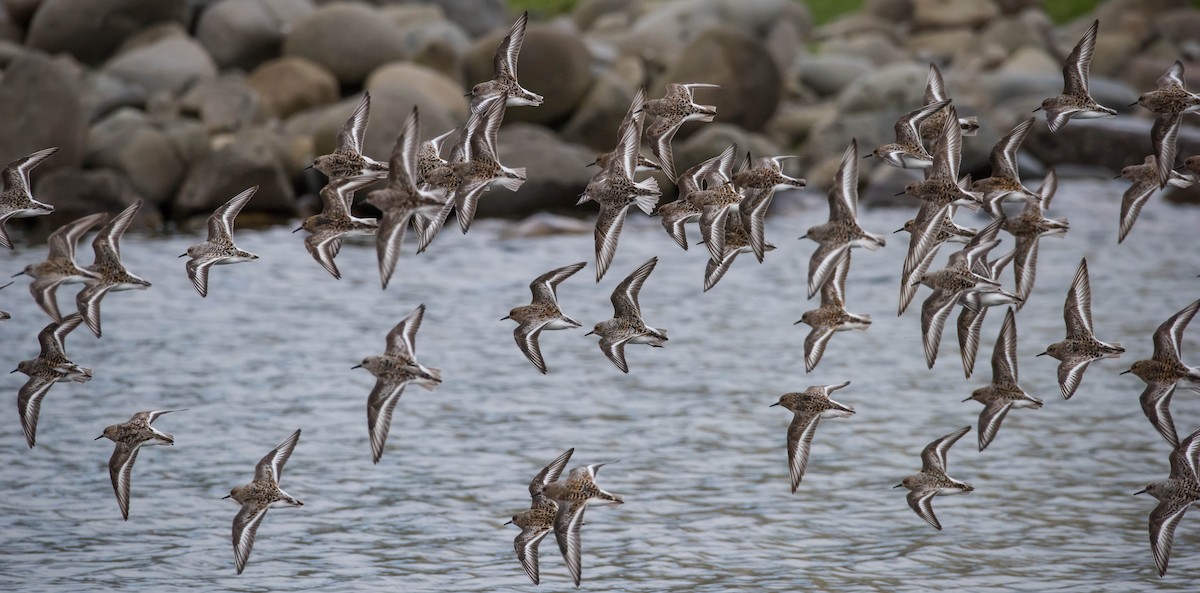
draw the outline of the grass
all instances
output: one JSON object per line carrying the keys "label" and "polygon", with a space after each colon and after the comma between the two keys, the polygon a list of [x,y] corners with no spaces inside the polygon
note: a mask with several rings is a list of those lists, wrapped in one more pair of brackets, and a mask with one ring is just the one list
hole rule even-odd
{"label": "grass", "polygon": [[570,12],[577,5],[578,0],[509,0],[508,3],[510,10],[517,13],[528,10],[532,16],[544,19],[544,18]]}
{"label": "grass", "polygon": [[844,14],[860,10],[863,4],[863,0],[801,0],[808,7],[812,15],[815,25],[819,26],[829,22]]}
{"label": "grass", "polygon": [[1100,0],[1053,0],[1043,3],[1043,9],[1053,22],[1060,24],[1070,21],[1094,9],[1100,2]]}

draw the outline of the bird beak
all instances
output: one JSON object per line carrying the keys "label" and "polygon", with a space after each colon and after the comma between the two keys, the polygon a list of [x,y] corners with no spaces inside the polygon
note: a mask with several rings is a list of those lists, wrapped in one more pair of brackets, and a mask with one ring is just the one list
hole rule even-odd
{"label": "bird beak", "polygon": [[184,253],[177,257],[182,258],[187,256],[187,253]]}
{"label": "bird beak", "polygon": [[98,440],[105,437],[104,436],[103,434],[94,439],[94,440]]}
{"label": "bird beak", "polygon": [[869,158],[873,156],[873,154],[866,154],[865,156],[864,154],[862,158],[865,159]]}
{"label": "bird beak", "polygon": [[899,192],[894,194],[894,196],[900,196],[905,194],[907,192],[905,191],[901,191]]}
{"label": "bird beak", "polygon": [[902,228],[898,229],[895,231],[893,231],[893,235],[894,234],[904,231],[905,230],[902,226]]}
{"label": "bird beak", "polygon": [[801,236],[797,239],[799,240],[802,240],[807,238],[808,237],[807,234],[805,235]]}
{"label": "bird beak", "polygon": [[1144,489],[1134,493],[1134,495],[1138,495],[1141,494],[1146,493],[1148,489],[1144,488]]}
{"label": "bird beak", "polygon": [[227,495],[227,496],[221,498],[223,499],[227,499],[231,498],[231,495]]}
{"label": "bird beak", "polygon": [[11,370],[9,374],[11,374],[15,373],[19,371],[19,369],[14,369],[12,372]]}
{"label": "bird beak", "polygon": [[587,167],[597,166],[597,161],[594,161],[590,163],[586,165],[584,166]]}
{"label": "bird beak", "polygon": [[500,318],[501,321],[510,319],[512,317],[508,316],[504,316],[506,317]]}
{"label": "bird beak", "polygon": [[902,482],[901,484],[897,484],[896,486],[893,486],[893,488],[898,488],[903,487],[903,486]]}
{"label": "bird beak", "polygon": [[1131,368],[1130,370],[1127,370],[1121,373],[1118,373],[1121,375],[1128,374],[1132,372]]}
{"label": "bird beak", "polygon": [[911,283],[910,286],[918,286],[922,283],[919,281],[918,281]]}
{"label": "bird beak", "polygon": [[1129,107],[1132,107],[1138,105],[1139,103],[1135,101],[1134,103],[1129,104]]}
{"label": "bird beak", "polygon": [[469,97],[473,96],[473,93],[468,93],[463,95],[465,97]]}
{"label": "bird beak", "polygon": [[1113,179],[1120,179],[1123,175],[1121,174],[1119,174],[1115,176],[1114,175]]}
{"label": "bird beak", "polygon": [[293,233],[293,234],[302,230],[303,230],[303,227],[299,227],[291,232]]}
{"label": "bird beak", "polygon": [[960,401],[963,402],[971,401],[972,397],[968,397]]}
{"label": "bird beak", "polygon": [[16,278],[24,274],[24,271],[20,272],[18,272],[18,273],[11,276],[11,278]]}
{"label": "bird beak", "polygon": [[1041,110],[1042,109],[1040,106],[1036,108],[1031,112],[1036,112]]}
{"label": "bird beak", "polygon": [[351,367],[351,370],[355,369],[362,368],[362,365],[360,364],[358,365],[354,365],[356,366]]}
{"label": "bird beak", "polygon": [[781,403],[777,402],[773,404],[767,407],[773,407],[781,405],[779,404]]}
{"label": "bird beak", "polygon": [[586,336],[584,337],[592,335],[596,332],[592,331],[591,331],[584,335]]}
{"label": "bird beak", "polygon": [[506,525],[504,526],[514,523],[512,522],[514,521],[510,520],[502,525]]}
{"label": "bird beak", "polygon": [[1047,353],[1049,352],[1042,352],[1042,353],[1035,355],[1039,357],[1042,356],[1049,354]]}

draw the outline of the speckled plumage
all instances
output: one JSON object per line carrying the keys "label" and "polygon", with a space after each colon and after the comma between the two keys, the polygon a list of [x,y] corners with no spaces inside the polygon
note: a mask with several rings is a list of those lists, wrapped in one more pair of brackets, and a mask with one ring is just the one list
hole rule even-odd
{"label": "speckled plumage", "polygon": [[29,180],[29,174],[32,169],[58,151],[59,147],[51,147],[27,155],[8,164],[0,174],[3,181],[3,190],[0,194],[0,245],[12,249],[13,245],[6,229],[7,219],[46,215],[54,211],[54,207],[36,200],[32,196],[32,190]]}
{"label": "speckled plumage", "polygon": [[28,381],[19,389],[17,401],[20,420],[27,444],[31,448],[35,446],[37,425],[42,401],[55,382],[67,380],[83,383],[92,379],[92,370],[78,365],[70,360],[65,353],[65,340],[67,335],[82,323],[82,316],[77,313],[65,317],[61,322],[53,322],[44,327],[38,335],[40,353],[36,358],[20,361],[13,372],[21,372],[29,376]]}
{"label": "speckled plumage", "polygon": [[388,169],[386,164],[376,161],[363,154],[363,143],[370,110],[370,92],[364,92],[363,97],[352,114],[344,124],[336,139],[336,147],[333,153],[319,156],[314,160],[313,167],[325,174],[331,181],[337,179],[359,179],[374,180],[386,176]]}
{"label": "speckled plumage", "polygon": [[601,350],[609,360],[623,372],[628,373],[628,366],[625,360],[624,348],[627,343],[640,344],[647,344],[653,347],[662,347],[667,340],[667,330],[650,327],[644,323],[638,300],[639,293],[644,283],[657,264],[657,257],[653,257],[644,263],[621,282],[614,290],[611,296],[614,312],[613,318],[597,323],[588,335],[596,334],[600,337],[599,343]]}
{"label": "speckled plumage", "polygon": [[1149,516],[1149,538],[1152,553],[1159,576],[1165,576],[1171,555],[1175,530],[1188,508],[1200,498],[1200,481],[1197,477],[1200,473],[1200,430],[1196,430],[1182,441],[1173,449],[1170,458],[1170,473],[1168,479],[1152,482],[1136,494],[1148,493],[1159,501]]}
{"label": "speckled plumage", "polygon": [[241,508],[233,520],[232,533],[236,572],[240,575],[245,567],[253,546],[257,530],[269,508],[281,503],[291,506],[303,506],[303,502],[282,490],[279,486],[284,466],[290,457],[299,439],[301,431],[297,430],[291,436],[261,459],[256,467],[254,480],[247,484],[235,487],[227,497],[241,504]]}
{"label": "speckled plumage", "polygon": [[907,496],[908,504],[913,511],[935,529],[942,530],[941,525],[933,511],[932,500],[934,496],[969,493],[975,490],[971,485],[953,478],[947,475],[947,454],[951,446],[970,430],[971,426],[965,426],[930,443],[922,450],[922,468],[919,473],[906,477],[896,488],[904,487],[910,491]]}
{"label": "speckled plumage", "polygon": [[56,291],[60,285],[81,283],[95,277],[95,273],[77,265],[75,258],[78,241],[87,230],[103,221],[108,216],[103,213],[95,213],[68,223],[51,233],[47,241],[49,249],[47,259],[39,263],[27,265],[20,273],[34,278],[29,287],[34,300],[45,313],[54,321],[61,321],[62,317],[57,302]]}
{"label": "speckled plumage", "polygon": [[559,507],[554,526],[556,540],[576,586],[581,583],[581,531],[584,513],[588,506],[620,505],[624,502],[621,496],[603,490],[596,484],[595,477],[600,468],[613,462],[609,462],[573,468],[566,479],[546,484],[543,490],[544,496],[557,502]]}
{"label": "speckled plumage", "polygon": [[86,285],[76,296],[76,305],[89,329],[99,338],[102,334],[101,330],[100,303],[104,296],[110,292],[133,290],[144,290],[150,287],[151,283],[129,272],[121,261],[120,248],[120,239],[142,206],[143,201],[139,199],[113,218],[102,227],[93,241],[93,248],[95,255],[94,263],[86,268],[96,276],[85,281]]}
{"label": "speckled plumage", "polygon": [[160,410],[156,411],[143,411],[135,414],[126,422],[109,426],[104,429],[102,435],[95,439],[107,438],[116,444],[109,461],[109,469],[110,477],[123,519],[128,520],[130,500],[131,472],[140,448],[147,445],[174,445],[174,437],[155,428],[151,425],[158,417],[169,412],[182,410]]}
{"label": "speckled plumage", "polygon": [[1086,31],[1064,62],[1063,69],[1064,86],[1063,93],[1055,97],[1045,99],[1037,110],[1045,111],[1046,119],[1050,132],[1055,133],[1072,118],[1086,119],[1114,117],[1117,113],[1113,109],[1100,105],[1089,94],[1089,77],[1090,65],[1095,49],[1099,21],[1095,20]]}
{"label": "speckled plumage", "polygon": [[1190,367],[1181,361],[1183,332],[1200,308],[1200,299],[1193,302],[1169,318],[1155,330],[1153,335],[1154,351],[1151,358],[1137,361],[1123,374],[1132,373],[1148,385],[1139,398],[1144,413],[1158,432],[1174,447],[1179,443],[1169,407],[1171,398],[1180,381],[1188,381],[1192,389],[1200,391],[1200,368]]}
{"label": "speckled plumage", "polygon": [[783,394],[774,406],[781,406],[794,413],[787,434],[788,459],[791,478],[791,493],[796,492],[806,470],[812,441],[817,427],[822,418],[850,417],[855,413],[853,407],[831,400],[830,394],[849,385],[849,381],[837,385],[811,386],[802,391]]}
{"label": "speckled plumage", "polygon": [[848,252],[834,264],[834,269],[829,279],[821,288],[821,303],[819,308],[805,312],[795,324],[804,323],[812,328],[805,340],[805,364],[806,372],[811,372],[820,361],[829,341],[835,332],[868,329],[871,323],[870,316],[850,313],[845,310],[845,286],[852,255]]}
{"label": "speckled plumage", "polygon": [[581,326],[579,322],[565,315],[559,307],[556,292],[557,285],[583,268],[587,263],[580,262],[552,270],[536,278],[529,286],[532,296],[531,304],[513,308],[505,319],[511,319],[519,323],[512,333],[518,346],[532,364],[543,374],[547,373],[547,368],[543,358],[538,340],[541,331],[570,329]]}
{"label": "speckled plumage", "polygon": [[1068,293],[1064,306],[1064,317],[1066,328],[1066,338],[1047,347],[1044,353],[1060,361],[1058,368],[1058,379],[1064,399],[1070,399],[1075,393],[1090,362],[1102,358],[1117,358],[1125,351],[1118,342],[1110,344],[1096,339],[1092,323],[1090,282],[1086,258],[1080,262]]}

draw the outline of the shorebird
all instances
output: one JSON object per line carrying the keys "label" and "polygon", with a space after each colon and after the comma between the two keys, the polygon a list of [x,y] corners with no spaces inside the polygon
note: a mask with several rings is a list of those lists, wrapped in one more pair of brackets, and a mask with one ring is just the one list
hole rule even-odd
{"label": "shorebird", "polygon": [[1120,374],[1132,373],[1148,385],[1139,398],[1144,413],[1161,436],[1174,447],[1179,443],[1169,406],[1176,387],[1180,381],[1186,381],[1193,390],[1200,391],[1200,368],[1186,366],[1181,360],[1181,349],[1183,332],[1200,307],[1200,299],[1193,302],[1169,318],[1157,328],[1153,335],[1154,351],[1151,359],[1135,361],[1130,369]]}
{"label": "shorebird", "polygon": [[471,131],[464,161],[453,165],[454,173],[460,181],[451,193],[459,226],[465,235],[473,221],[481,194],[495,185],[500,185],[511,191],[517,191],[527,178],[525,167],[511,168],[500,163],[497,146],[498,131],[504,116],[505,102],[494,101],[481,113],[472,114],[472,118],[483,118],[476,122],[468,122],[467,129]]}
{"label": "shorebird", "polygon": [[363,144],[370,108],[370,93],[366,91],[355,110],[345,123],[337,136],[335,149],[333,153],[316,157],[312,167],[325,174],[331,180],[344,178],[374,180],[386,176],[388,169],[386,164],[377,161],[363,154]]}
{"label": "shorebird", "polygon": [[688,121],[712,122],[716,115],[716,107],[711,105],[702,105],[694,102],[694,92],[698,89],[717,89],[719,85],[704,83],[668,83],[666,94],[661,98],[646,101],[642,107],[642,111],[657,117],[646,132],[652,151],[665,174],[673,181],[677,178],[675,170],[671,142],[679,128]]}
{"label": "shorebird", "polygon": [[587,262],[580,262],[552,270],[538,277],[529,285],[532,295],[531,304],[514,308],[501,320],[511,319],[519,323],[512,333],[518,346],[528,359],[541,373],[546,374],[547,370],[539,345],[538,338],[542,330],[560,330],[576,328],[582,326],[579,322],[565,315],[559,307],[556,292],[557,285],[583,268]]}
{"label": "shorebird", "polygon": [[[962,306],[957,322],[957,332],[965,377],[969,379],[972,375],[979,344],[982,325],[988,308],[1012,304],[1019,302],[1012,294],[1001,292],[968,292],[961,296],[959,302]],[[991,262],[986,262],[986,257],[977,259],[974,268],[975,273],[998,282],[1002,271],[1013,258],[1015,251],[1010,251]]]}
{"label": "shorebird", "polygon": [[819,308],[805,312],[800,320],[793,324],[805,323],[812,328],[805,340],[805,364],[806,372],[811,372],[820,361],[828,342],[835,332],[855,330],[865,331],[871,324],[870,316],[846,312],[845,306],[845,284],[851,259],[848,251],[834,266],[834,270],[831,277],[821,288],[821,304]]}
{"label": "shorebird", "polygon": [[[923,100],[924,104],[928,105],[942,101],[949,100],[942,75],[939,68],[931,62]],[[919,127],[920,135],[922,141],[931,145],[936,143],[947,115],[946,111],[942,109],[934,113],[924,120]],[[958,122],[964,136],[976,136],[979,126],[976,116],[958,118]]]}
{"label": "shorebird", "polygon": [[716,156],[701,162],[685,171],[677,180],[679,198],[675,202],[659,205],[657,212],[664,228],[674,241],[686,251],[688,244],[684,225],[699,220],[703,212],[702,206],[692,201],[692,194],[713,187],[730,182],[737,148],[736,144],[732,144]]}
{"label": "shorebird", "polygon": [[[11,314],[5,311],[0,310],[0,320],[6,320],[11,318]],[[11,281],[3,285],[0,285],[0,291],[14,283]]]}
{"label": "shorebird", "polygon": [[1186,90],[1183,79],[1184,69],[1182,62],[1177,60],[1157,82],[1157,89],[1141,94],[1136,103],[1156,114],[1156,119],[1151,131],[1152,142],[1157,163],[1158,182],[1160,188],[1165,188],[1173,178],[1172,172],[1177,150],[1176,140],[1183,114],[1200,112],[1200,95]]}
{"label": "shorebird", "polygon": [[340,249],[342,239],[346,236],[375,234],[378,224],[376,219],[360,219],[351,214],[350,205],[355,191],[360,188],[373,182],[374,178],[334,178],[319,192],[323,203],[322,213],[307,218],[294,232],[304,230],[311,233],[304,241],[306,249],[318,263],[336,279],[340,279],[340,273],[334,260]]}
{"label": "shorebird", "polygon": [[102,227],[93,241],[95,260],[87,269],[95,274],[95,277],[85,280],[86,286],[76,295],[76,304],[88,327],[97,337],[101,337],[100,302],[107,293],[130,290],[144,290],[150,287],[151,283],[127,271],[121,260],[120,247],[120,239],[142,206],[143,201],[139,199],[113,218]]}
{"label": "shorebird", "polygon": [[1031,117],[1019,123],[996,143],[990,154],[991,176],[975,181],[972,185],[972,190],[982,194],[986,210],[994,217],[1003,215],[1002,202],[1024,202],[1038,197],[1035,193],[1024,187],[1020,178],[1017,156],[1017,152],[1023,141],[1035,122],[1035,118]]}
{"label": "shorebird", "polygon": [[19,273],[13,276],[27,275],[34,279],[28,287],[34,300],[45,313],[55,322],[63,319],[58,307],[56,292],[60,285],[81,283],[95,277],[94,273],[77,265],[75,259],[77,243],[84,233],[107,218],[107,214],[95,213],[68,223],[51,233],[48,239],[49,252],[46,260],[35,264],[29,264]]}
{"label": "shorebird", "polygon": [[1095,49],[1099,21],[1095,20],[1087,30],[1066,59],[1063,67],[1064,89],[1061,95],[1045,99],[1035,111],[1041,110],[1045,112],[1047,124],[1051,133],[1055,133],[1072,118],[1083,119],[1108,118],[1116,116],[1116,110],[1098,104],[1089,94],[1089,75],[1090,65]]}
{"label": "shorebird", "polygon": [[[645,115],[642,109],[645,102],[645,87],[639,87],[618,129],[617,135],[618,139],[623,139],[628,128],[633,127],[640,146],[640,140],[642,136]],[[589,167],[595,166],[605,170],[614,159],[625,158],[620,144],[614,150],[599,154],[593,162],[588,164]],[[634,172],[646,172],[662,170],[657,162],[642,155],[639,150]]]}
{"label": "shorebird", "polygon": [[1049,345],[1046,350],[1037,356],[1048,355],[1060,361],[1058,369],[1058,381],[1064,399],[1070,399],[1077,389],[1090,362],[1102,358],[1117,358],[1125,351],[1119,343],[1106,343],[1096,339],[1092,322],[1090,282],[1086,258],[1080,262],[1067,295],[1064,307],[1064,317],[1066,328],[1066,338],[1062,341]]}
{"label": "shorebird", "polygon": [[1042,401],[1027,394],[1018,384],[1018,371],[1016,351],[1017,334],[1013,307],[1008,307],[992,356],[992,382],[987,386],[974,390],[971,395],[962,401],[977,401],[985,406],[980,414],[978,429],[978,443],[980,451],[984,450],[995,437],[1007,413],[1014,408],[1027,408],[1040,409],[1043,405]]}
{"label": "shorebird", "polygon": [[422,143],[417,155],[417,180],[423,189],[432,189],[433,187],[428,180],[430,173],[439,167],[447,165],[449,161],[441,157],[441,148],[446,139],[457,131],[455,127],[440,135]]}
{"label": "shorebird", "polygon": [[1016,304],[1019,311],[1032,291],[1036,278],[1037,256],[1041,237],[1064,237],[1069,230],[1069,221],[1065,219],[1051,219],[1044,216],[1045,206],[1057,185],[1056,170],[1050,169],[1035,198],[1028,200],[1023,210],[1018,216],[1005,219],[1004,227],[1015,239],[1014,271],[1016,283],[1014,292],[1022,300]]}
{"label": "shorebird", "polygon": [[[724,231],[722,241],[724,252],[719,260],[710,259],[706,265],[704,281],[704,292],[710,290],[727,273],[738,254],[753,251],[750,236],[748,232],[746,220],[750,215],[743,215],[736,211],[732,211],[724,220]],[[775,249],[774,245],[768,242],[764,244],[763,251],[770,251]]]}
{"label": "shorebird", "polygon": [[233,237],[235,219],[245,205],[260,187],[256,185],[241,192],[217,209],[207,220],[208,232],[206,241],[189,247],[186,252],[178,257],[189,257],[186,267],[188,275],[201,297],[207,297],[209,270],[214,265],[228,265],[256,260],[260,256],[240,249],[234,244]]}
{"label": "shorebird", "polygon": [[853,407],[831,400],[830,394],[849,385],[848,381],[838,385],[811,386],[801,392],[786,393],[771,407],[782,406],[794,414],[787,433],[788,457],[791,480],[791,493],[796,492],[806,470],[811,445],[817,426],[822,418],[842,418],[854,415]]}
{"label": "shorebird", "polygon": [[[978,229],[958,225],[952,219],[958,207],[951,205],[944,210],[940,228],[927,227],[923,229],[931,234],[927,239],[931,246],[923,258],[916,263],[912,270],[902,277],[898,315],[902,315],[917,293],[919,284],[903,283],[904,278],[918,278],[927,271],[942,244],[948,242],[966,244],[978,233]],[[922,205],[917,217],[906,221],[902,228],[893,232],[907,231],[912,235],[919,231],[917,225],[918,219],[935,215],[937,207],[928,203]]]}
{"label": "shorebird", "polygon": [[556,518],[559,512],[559,506],[554,500],[543,495],[543,491],[547,485],[557,482],[574,451],[573,447],[562,454],[541,470],[528,485],[532,503],[530,509],[516,514],[505,525],[512,524],[523,530],[514,538],[514,550],[521,565],[535,585],[540,584],[538,547],[540,543],[554,528]]}
{"label": "shorebird", "polygon": [[[944,99],[923,106],[905,114],[894,124],[895,142],[877,147],[871,154],[863,157],[875,156],[893,167],[926,169],[933,165],[935,159],[922,145],[919,128],[926,119],[948,107],[951,101]],[[957,123],[956,111],[952,116],[947,114],[944,122],[953,116],[955,129],[962,135]]]}
{"label": "shorebird", "polygon": [[109,469],[110,477],[123,519],[128,520],[130,500],[131,472],[141,447],[151,445],[174,445],[174,437],[155,428],[151,425],[158,417],[169,412],[182,410],[159,410],[157,411],[143,411],[135,414],[126,422],[106,427],[101,435],[95,439],[107,438],[115,443],[114,451],[109,460]]}
{"label": "shorebird", "polygon": [[431,228],[431,223],[437,219],[437,214],[445,205],[447,199],[438,192],[425,191],[418,188],[417,181],[418,169],[417,158],[420,145],[419,120],[418,108],[414,106],[410,115],[406,120],[394,147],[389,162],[389,170],[385,187],[371,191],[365,201],[381,211],[376,237],[376,247],[379,270],[382,287],[386,289],[398,261],[405,231],[411,222],[418,236],[419,248],[424,249],[439,229]]}
{"label": "shorebird", "polygon": [[922,468],[919,473],[906,477],[896,488],[904,487],[908,489],[907,500],[913,511],[935,529],[942,530],[941,525],[933,511],[932,500],[934,496],[970,493],[975,489],[969,484],[957,480],[947,475],[947,453],[951,446],[970,430],[971,426],[965,426],[930,443],[922,450]]}
{"label": "shorebird", "polygon": [[[1118,238],[1118,243],[1122,243],[1131,231],[1143,207],[1154,192],[1160,189],[1158,176],[1159,166],[1155,155],[1147,155],[1141,164],[1125,166],[1118,178],[1124,178],[1130,181],[1131,185],[1122,196]],[[1168,185],[1183,188],[1190,187],[1197,180],[1173,170],[1168,170]]]}
{"label": "shorebird", "polygon": [[13,245],[6,229],[6,222],[11,218],[20,218],[45,215],[54,211],[54,207],[33,199],[29,177],[30,171],[39,164],[58,151],[59,147],[51,147],[27,155],[8,164],[0,175],[3,180],[3,191],[0,195],[0,245],[12,249]]}
{"label": "shorebird", "polygon": [[787,156],[761,157],[752,160],[748,151],[744,167],[732,176],[732,184],[746,196],[743,217],[749,237],[750,245],[759,263],[763,262],[766,250],[765,233],[765,217],[774,194],[777,190],[806,187],[807,181],[802,178],[791,177],[782,172],[783,161],[795,157]]}
{"label": "shorebird", "polygon": [[565,481],[556,481],[545,485],[542,491],[545,497],[555,501],[558,505],[558,510],[554,524],[556,539],[569,571],[577,587],[581,581],[581,530],[585,510],[589,506],[623,505],[623,498],[600,488],[594,480],[599,469],[616,461],[579,467],[572,469]]}
{"label": "shorebird", "polygon": [[65,340],[67,335],[83,322],[82,316],[76,313],[46,325],[38,335],[40,353],[36,358],[19,362],[16,369],[10,373],[22,372],[30,377],[19,391],[17,403],[22,427],[29,447],[35,447],[37,425],[42,401],[55,382],[67,380],[83,383],[92,379],[92,370],[78,365],[67,358],[65,351]]}
{"label": "shorebird", "polygon": [[638,182],[633,179],[639,144],[636,126],[627,128],[617,148],[620,158],[611,159],[606,167],[596,174],[589,182],[579,203],[592,199],[598,202],[600,207],[594,232],[597,283],[604,276],[612,262],[629,206],[634,205],[648,215],[652,213],[661,194],[656,180],[652,177]]}
{"label": "shorebird", "polygon": [[857,222],[858,191],[858,151],[856,139],[852,139],[844,153],[828,194],[829,216],[828,222],[810,228],[802,238],[808,238],[818,243],[819,247],[810,258],[808,278],[808,297],[810,298],[824,286],[841,259],[848,256],[852,248],[861,247],[874,252],[886,245],[886,238],[864,231]]}
{"label": "shorebird", "polygon": [[233,488],[225,499],[231,498],[241,504],[241,509],[235,517],[232,526],[232,537],[237,575],[241,575],[247,562],[253,546],[257,530],[270,507],[282,504],[290,506],[303,506],[303,502],[282,490],[279,485],[284,466],[290,457],[299,439],[301,431],[297,430],[291,436],[261,459],[256,467],[254,480],[247,484]]}
{"label": "shorebird", "polygon": [[625,374],[629,372],[624,353],[626,343],[647,344],[653,347],[663,347],[663,342],[667,341],[667,330],[650,327],[644,323],[638,300],[638,296],[644,283],[657,264],[657,257],[653,257],[644,263],[621,282],[614,290],[611,296],[614,312],[613,318],[596,324],[591,332],[585,335],[597,334],[600,338],[599,345],[606,357]]}
{"label": "shorebird", "polygon": [[1197,477],[1200,473],[1200,429],[1188,436],[1175,447],[1169,458],[1171,470],[1168,479],[1152,482],[1136,494],[1148,493],[1159,501],[1149,516],[1149,539],[1159,577],[1165,576],[1171,553],[1175,530],[1189,507],[1200,498],[1200,481]]}
{"label": "shorebird", "polygon": [[468,96],[472,97],[470,106],[473,113],[480,113],[487,110],[493,103],[499,101],[508,106],[537,106],[543,103],[543,97],[524,88],[519,83],[517,77],[517,63],[525,35],[528,19],[528,10],[515,21],[509,32],[500,43],[494,55],[494,76],[491,80],[475,84]]}

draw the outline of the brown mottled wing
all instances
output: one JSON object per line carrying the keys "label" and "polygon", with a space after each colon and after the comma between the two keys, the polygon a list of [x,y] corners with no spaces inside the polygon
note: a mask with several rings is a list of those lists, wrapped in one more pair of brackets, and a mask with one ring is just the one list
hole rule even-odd
{"label": "brown mottled wing", "polygon": [[387,335],[387,347],[385,354],[390,356],[415,357],[415,338],[421,324],[425,310],[425,304],[420,304],[400,321]]}
{"label": "brown mottled wing", "polygon": [[130,498],[131,476],[132,469],[137,457],[139,447],[131,447],[123,443],[118,442],[109,461],[109,470],[112,483],[123,519],[128,521]]}
{"label": "brown mottled wing", "polygon": [[277,483],[281,478],[284,466],[290,457],[300,437],[302,431],[298,429],[282,443],[262,458],[256,467],[255,480],[269,479]]}

